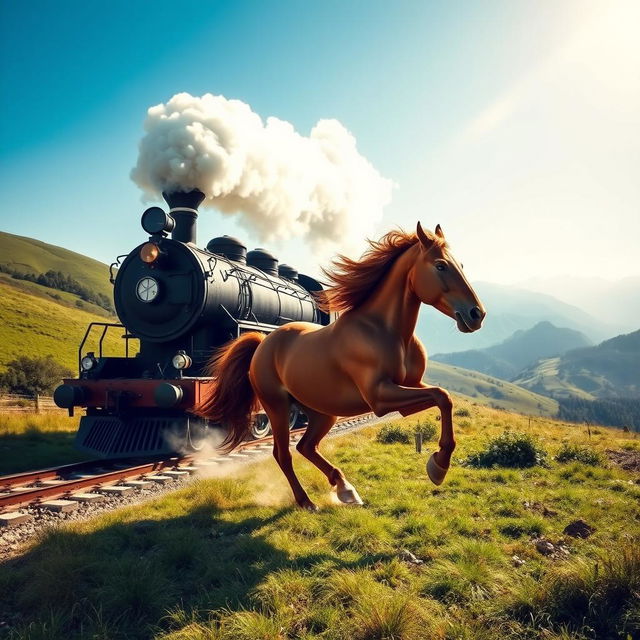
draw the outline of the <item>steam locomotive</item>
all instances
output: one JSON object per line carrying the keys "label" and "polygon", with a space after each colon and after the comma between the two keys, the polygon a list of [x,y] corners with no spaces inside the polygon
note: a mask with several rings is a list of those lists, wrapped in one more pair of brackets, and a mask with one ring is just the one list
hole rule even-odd
{"label": "steam locomotive", "polygon": [[[198,191],[162,193],[171,210],[152,207],[143,212],[141,225],[150,238],[111,265],[111,281],[114,286],[114,303],[120,323],[91,323],[78,351],[79,378],[66,380],[55,390],[54,401],[72,415],[76,407],[86,408],[76,439],[76,447],[101,457],[123,457],[199,450],[212,425],[191,413],[211,389],[212,379],[207,372],[207,364],[214,350],[247,330],[269,332],[281,325],[293,321],[306,321],[325,325],[330,322],[330,316],[317,308],[314,293],[323,289],[320,282],[281,263],[263,248],[250,251],[238,240],[228,236],[216,237],[207,244],[206,250],[196,247],[196,224],[199,206],[205,197]],[[118,331],[124,341],[124,356],[113,357],[102,353],[108,331]],[[265,414],[257,414],[252,432],[255,438],[266,435],[270,429]],[[90,339],[97,340],[97,351],[86,351]],[[291,416],[292,425],[301,418],[294,409]],[[140,344],[134,356],[133,343]]]}

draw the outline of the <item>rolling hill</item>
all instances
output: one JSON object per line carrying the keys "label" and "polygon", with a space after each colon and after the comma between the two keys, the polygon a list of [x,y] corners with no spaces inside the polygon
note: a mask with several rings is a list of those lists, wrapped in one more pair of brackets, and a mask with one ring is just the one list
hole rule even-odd
{"label": "rolling hill", "polygon": [[604,398],[640,398],[640,330],[632,333],[615,337],[596,346],[572,350],[559,357],[545,360],[523,371],[514,382],[519,385],[533,391],[558,398],[577,397],[585,399]]}
{"label": "rolling hill", "polygon": [[478,372],[472,371],[438,362],[430,361],[427,368],[426,377],[427,382],[443,387],[449,391],[463,396],[479,405],[503,409],[527,415],[556,416],[558,410],[558,401],[536,393],[511,383]]}
{"label": "rolling hill", "polygon": [[59,271],[70,276],[89,289],[97,293],[101,293],[112,299],[112,287],[109,281],[109,267],[101,262],[66,249],[30,238],[15,235],[0,231],[0,265],[4,265],[20,273],[29,273],[42,274],[50,270]]}
{"label": "rolling hill", "polygon": [[[19,355],[25,355],[30,357],[52,355],[54,360],[76,372],[78,347],[88,325],[92,322],[114,321],[114,317],[97,305],[81,300],[77,295],[44,286],[31,281],[13,278],[7,273],[0,273],[0,370],[4,369],[7,363]],[[112,292],[107,265],[77,253],[33,239],[0,232],[0,266],[8,267],[13,272],[23,274],[32,273],[38,275],[50,270],[59,271],[71,277],[88,289],[111,298]],[[119,336],[120,332],[112,330],[106,335],[105,352],[116,355],[124,352]],[[94,340],[88,344],[85,350],[98,350]]]}
{"label": "rolling hill", "polygon": [[507,380],[511,380],[524,369],[534,364],[541,359],[562,354],[572,349],[590,346],[591,342],[582,333],[572,329],[560,328],[547,321],[543,321],[528,330],[519,330],[506,340],[496,345],[483,349],[433,355],[431,359],[444,363],[462,367]]}
{"label": "rolling hill", "polygon": [[[91,322],[104,322],[106,318],[90,311],[67,306],[54,299],[46,299],[46,294],[37,295],[20,287],[13,286],[4,279],[0,279],[0,370],[4,369],[9,361],[20,355],[32,357],[51,355],[59,363],[76,373],[78,364],[78,348],[87,327]],[[123,342],[118,337],[123,331],[110,330],[105,341],[105,352],[114,355],[124,355]],[[87,343],[86,351],[93,350],[98,352],[97,339]],[[34,288],[47,289],[26,282]]]}

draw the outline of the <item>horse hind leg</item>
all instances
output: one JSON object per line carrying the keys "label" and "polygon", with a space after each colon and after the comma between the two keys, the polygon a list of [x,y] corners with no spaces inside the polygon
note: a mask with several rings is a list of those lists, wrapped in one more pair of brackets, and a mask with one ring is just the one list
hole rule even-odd
{"label": "horse hind leg", "polygon": [[303,436],[297,444],[296,449],[326,475],[331,485],[335,486],[338,498],[341,502],[354,505],[362,505],[363,503],[356,489],[346,479],[342,471],[333,465],[319,453],[318,448],[320,442],[327,434],[336,422],[336,417],[324,414],[305,408],[305,412],[309,419],[309,424]]}
{"label": "horse hind leg", "polygon": [[297,504],[302,508],[312,511],[318,510],[317,506],[313,503],[299,481],[293,468],[292,457],[290,449],[290,432],[289,421],[290,401],[287,392],[282,389],[282,393],[271,394],[267,397],[258,395],[262,405],[271,423],[272,433],[274,441],[273,455],[288,481]]}

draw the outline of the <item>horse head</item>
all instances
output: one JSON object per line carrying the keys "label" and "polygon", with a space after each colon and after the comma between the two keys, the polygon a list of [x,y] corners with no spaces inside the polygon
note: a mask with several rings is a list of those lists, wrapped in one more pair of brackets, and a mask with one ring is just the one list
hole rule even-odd
{"label": "horse head", "polygon": [[462,266],[451,254],[440,225],[436,226],[435,233],[423,230],[418,221],[417,234],[419,240],[420,254],[414,266],[412,281],[414,291],[423,303],[433,306],[441,312],[455,320],[460,331],[466,333],[474,332],[479,329],[486,314],[484,307],[463,273]]}

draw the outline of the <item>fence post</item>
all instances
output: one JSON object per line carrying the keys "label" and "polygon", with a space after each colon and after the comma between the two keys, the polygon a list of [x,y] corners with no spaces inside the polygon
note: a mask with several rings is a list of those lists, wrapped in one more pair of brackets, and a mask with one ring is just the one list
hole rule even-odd
{"label": "fence post", "polygon": [[418,431],[416,431],[414,435],[415,439],[416,452],[421,454],[422,448],[422,433]]}
{"label": "fence post", "polygon": [[40,397],[38,393],[36,393],[35,396],[35,410],[37,414],[40,413]]}

